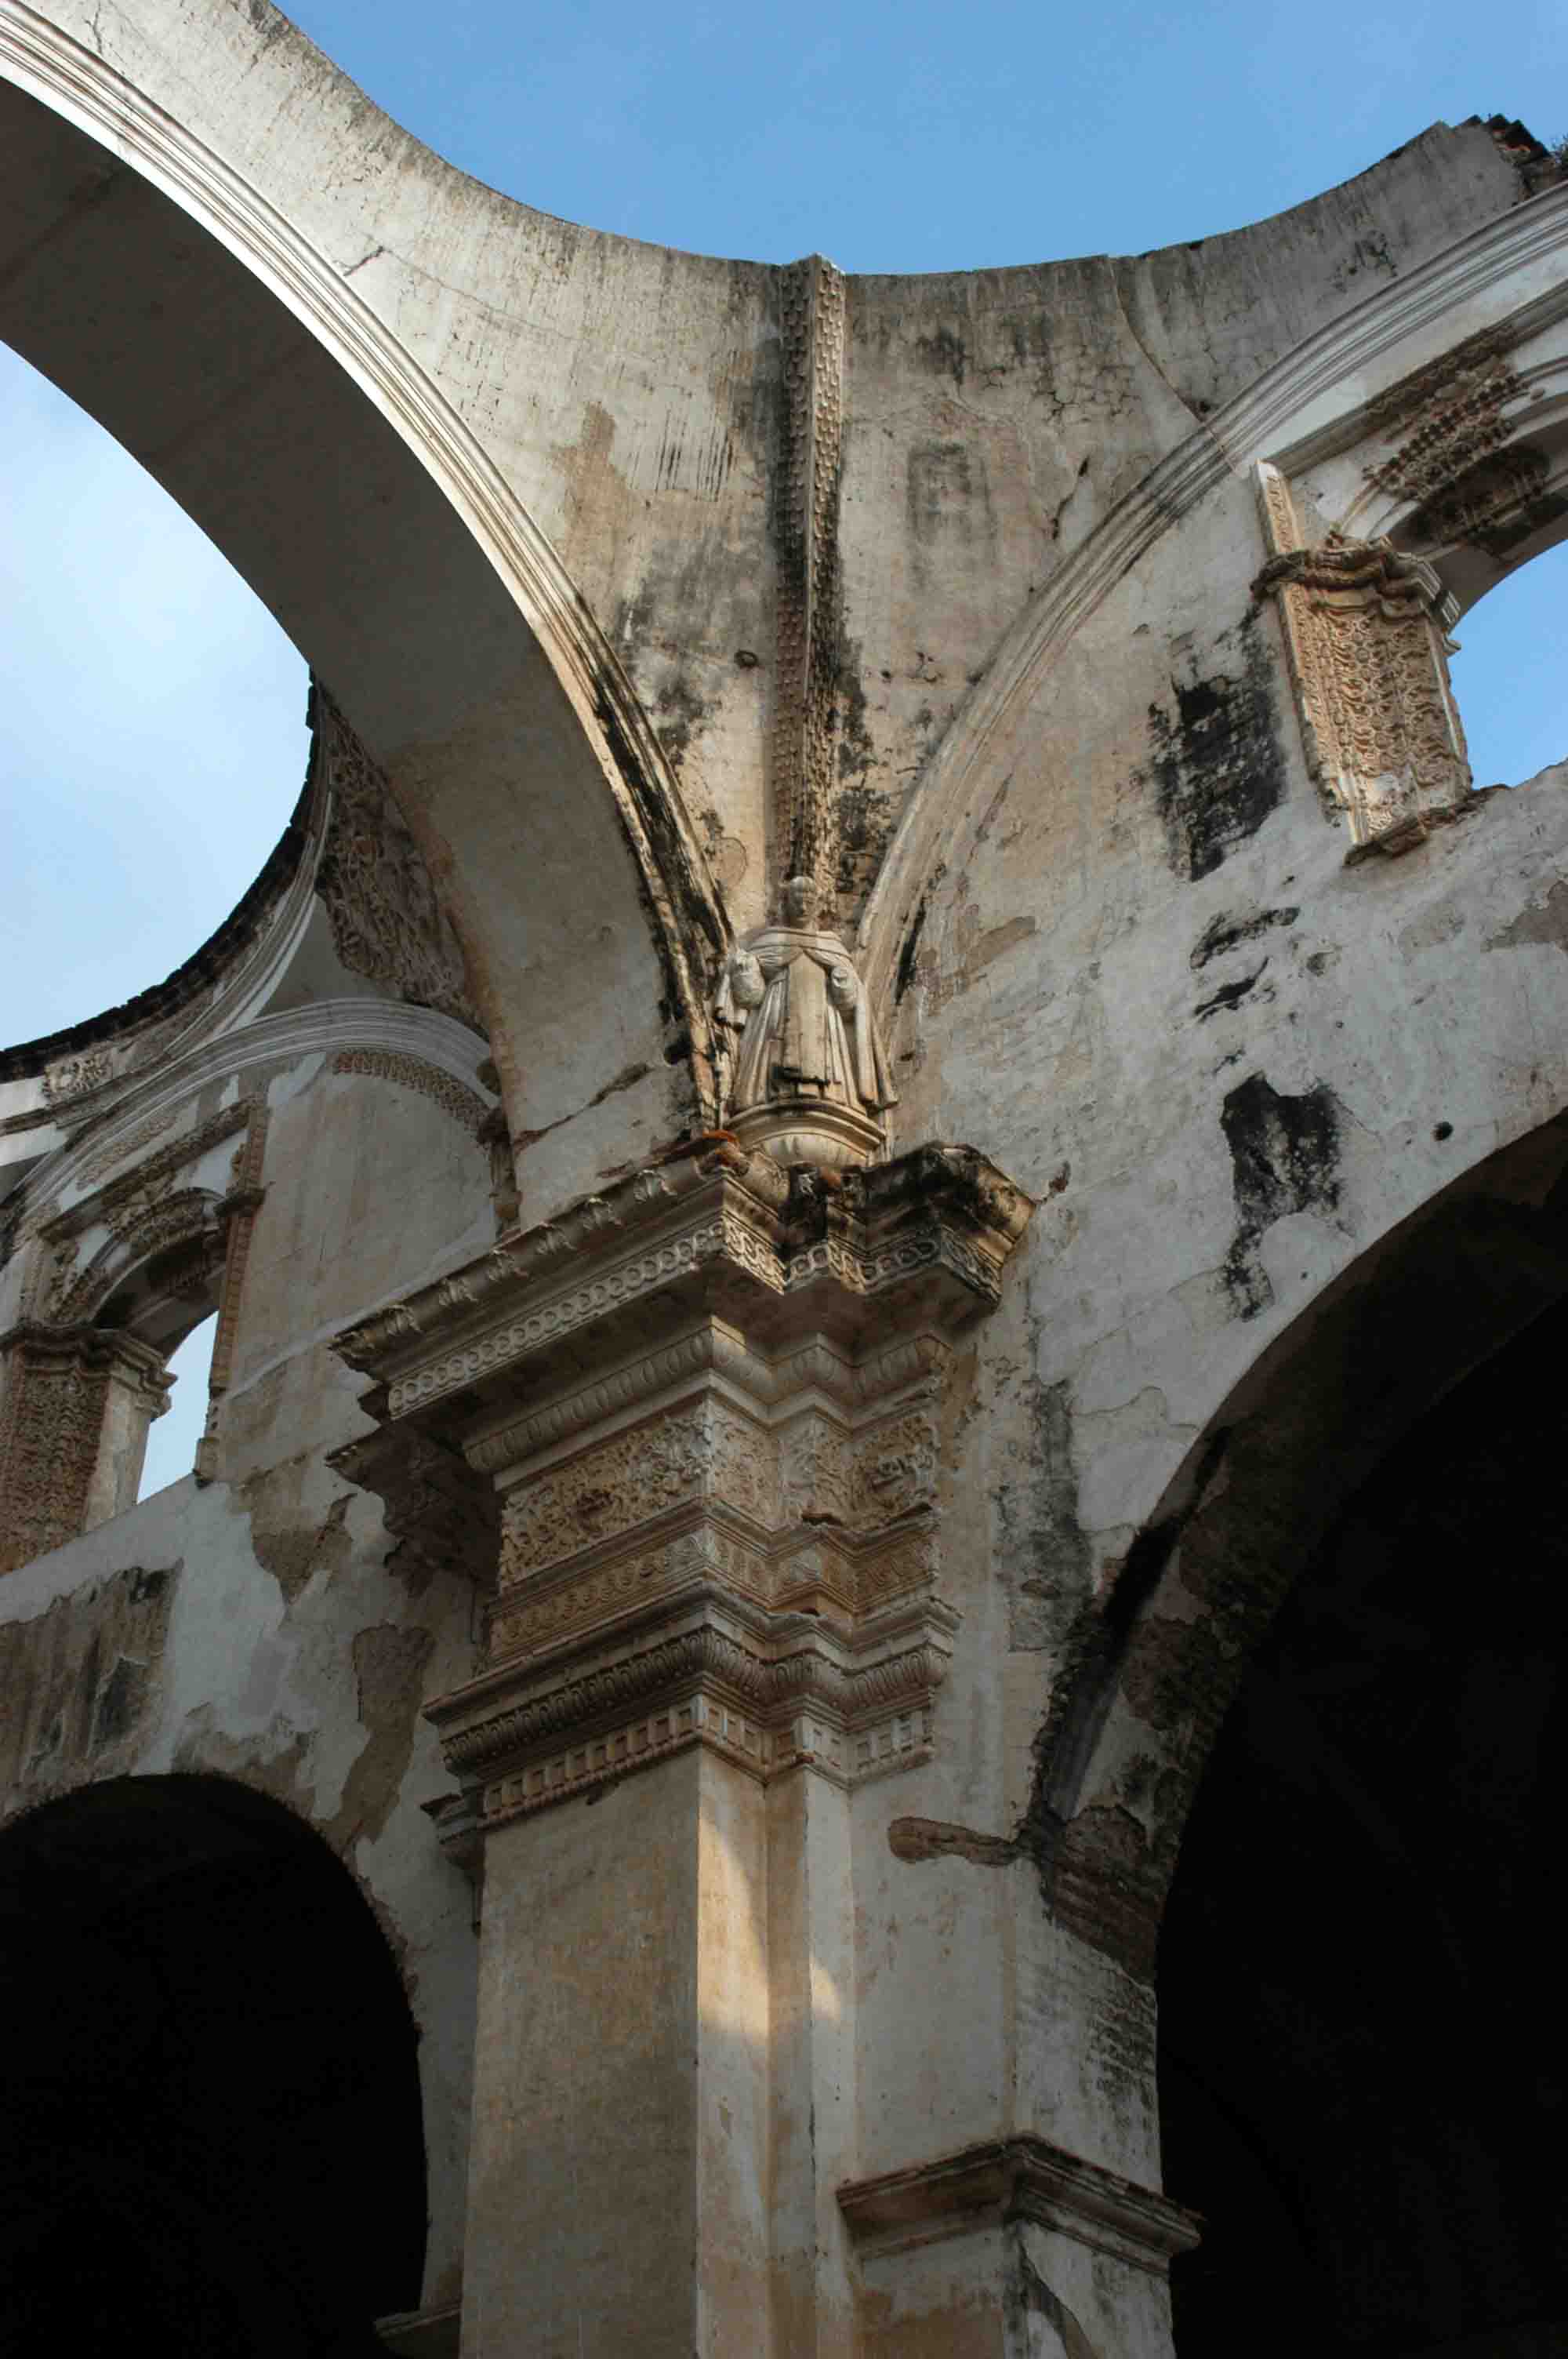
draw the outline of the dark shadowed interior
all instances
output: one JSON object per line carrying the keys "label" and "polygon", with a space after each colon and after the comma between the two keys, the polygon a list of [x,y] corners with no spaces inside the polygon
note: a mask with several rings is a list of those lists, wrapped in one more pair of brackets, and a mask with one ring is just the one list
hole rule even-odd
{"label": "dark shadowed interior", "polygon": [[1204,2243],[1172,2272],[1177,2351],[1187,2355],[1261,2347],[1285,2359],[1375,2353],[1382,2359],[1538,2359],[1568,2350],[1568,2204],[1556,2159],[1568,2097],[1568,2064],[1555,2033],[1561,1971],[1556,1862],[1568,1754],[1561,1667],[1568,1636],[1568,1543],[1562,1513],[1562,1370],[1568,1311],[1550,1310],[1446,1395],[1361,1487],[1285,1600],[1232,1704],[1198,1792],[1169,1898],[1160,1949],[1160,2070],[1167,2189],[1206,2216]]}
{"label": "dark shadowed interior", "polygon": [[425,2167],[414,2028],[395,1962],[372,1912],[329,1847],[282,1807],[223,1778],[174,1777],[114,1779],[35,1810],[0,1836],[0,1985],[8,2031],[0,2082],[0,2349],[15,2355],[145,2346],[171,2359],[369,2353],[379,2348],[372,2321],[417,2304],[425,2234]]}

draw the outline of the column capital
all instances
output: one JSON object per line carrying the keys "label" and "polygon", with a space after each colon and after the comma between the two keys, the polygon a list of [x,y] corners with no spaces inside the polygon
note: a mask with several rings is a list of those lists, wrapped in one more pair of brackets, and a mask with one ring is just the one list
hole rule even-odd
{"label": "column capital", "polygon": [[938,1593],[938,1415],[954,1333],[997,1300],[1004,1266],[1033,1211],[1033,1201],[973,1148],[932,1146],[859,1172],[787,1171],[719,1134],[647,1166],[361,1323],[338,1341],[341,1356],[376,1381],[365,1401],[378,1430],[333,1454],[341,1472],[384,1498],[389,1526],[416,1557],[465,1564],[487,1587],[487,1664],[475,1680],[428,1707],[463,1793],[441,1823],[471,1856],[471,1832],[568,1799],[698,1744],[762,1781],[805,1763],[846,1784],[924,1754],[958,1617]]}

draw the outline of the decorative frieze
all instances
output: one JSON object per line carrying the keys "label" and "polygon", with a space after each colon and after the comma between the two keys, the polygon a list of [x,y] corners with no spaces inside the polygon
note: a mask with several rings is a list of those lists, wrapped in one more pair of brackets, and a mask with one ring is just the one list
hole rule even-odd
{"label": "decorative frieze", "polygon": [[[957,1619],[940,1594],[940,1428],[952,1331],[995,1301],[1003,1267],[1033,1206],[972,1149],[937,1148],[810,1185],[722,1139],[697,1142],[364,1322],[339,1341],[341,1354],[377,1380],[366,1401],[379,1430],[333,1457],[341,1471],[383,1495],[393,1531],[473,1566],[488,1499],[494,1518],[485,1670],[429,1709],[466,1796],[456,1814],[468,1828],[542,1808],[697,1744],[764,1780],[806,1764],[844,1783],[923,1754]],[[441,1452],[443,1505],[420,1506],[421,1449]]]}
{"label": "decorative frieze", "polygon": [[1368,482],[1404,499],[1430,501],[1505,443],[1509,430],[1507,410],[1526,390],[1510,359],[1511,339],[1506,330],[1488,330],[1465,341],[1433,363],[1400,381],[1372,407],[1366,420],[1370,436],[1397,445],[1390,457],[1368,469]]}
{"label": "decorative frieze", "polygon": [[1463,732],[1449,680],[1447,660],[1457,607],[1429,564],[1399,553],[1385,540],[1366,543],[1333,538],[1317,549],[1286,544],[1283,537],[1300,533],[1287,485],[1276,468],[1260,466],[1260,506],[1273,552],[1258,578],[1257,593],[1273,595],[1280,612],[1309,766],[1330,811],[1346,819],[1356,848],[1405,832],[1414,841],[1429,820],[1463,805],[1472,781]]}

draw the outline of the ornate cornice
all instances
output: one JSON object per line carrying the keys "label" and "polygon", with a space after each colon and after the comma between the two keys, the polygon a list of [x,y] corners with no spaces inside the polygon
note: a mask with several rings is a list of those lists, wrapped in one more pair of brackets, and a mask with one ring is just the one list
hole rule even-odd
{"label": "ornate cornice", "polygon": [[463,1828],[536,1810],[697,1744],[764,1778],[806,1764],[845,1782],[923,1758],[957,1617],[938,1595],[942,1395],[955,1328],[992,1304],[1033,1203],[974,1149],[935,1147],[842,1178],[780,1168],[721,1135],[697,1141],[362,1321],[338,1339],[340,1355],[375,1381],[363,1401],[378,1430],[331,1456],[341,1473],[380,1495],[401,1552],[467,1569],[487,1588],[486,1670],[428,1709],[465,1792]]}
{"label": "ornate cornice", "polygon": [[925,1756],[931,1705],[947,1669],[957,1616],[938,1600],[925,1597],[858,1636],[834,1633],[810,1615],[771,1614],[710,1582],[617,1635],[611,1656],[599,1633],[544,1666],[509,1661],[426,1708],[441,1734],[444,1757],[473,1800],[470,1812],[484,1828],[564,1801],[700,1744],[720,1751],[762,1782],[806,1765],[845,1784]]}
{"label": "ornate cornice", "polygon": [[372,1316],[337,1339],[340,1356],[386,1386],[392,1420],[480,1388],[505,1370],[512,1397],[525,1364],[549,1353],[557,1386],[563,1349],[584,1332],[624,1343],[643,1307],[688,1301],[769,1343],[805,1323],[799,1312],[770,1320],[767,1307],[810,1295],[820,1332],[859,1351],[873,1329],[872,1304],[888,1293],[920,1288],[939,1321],[989,1307],[998,1298],[1001,1271],[1033,1210],[1032,1201],[974,1148],[927,1146],[880,1167],[791,1184],[766,1155],[747,1156],[723,1139],[702,1141],[574,1204],[550,1223],[501,1239],[485,1256]]}
{"label": "ornate cornice", "polygon": [[861,2246],[889,2250],[1007,2221],[1024,2220],[1066,2234],[1076,2242],[1154,2275],[1164,2275],[1172,2257],[1199,2243],[1200,2217],[1164,2196],[1036,2136],[1025,2134],[969,2147],[935,2160],[839,2187],[838,2200],[851,2234]]}

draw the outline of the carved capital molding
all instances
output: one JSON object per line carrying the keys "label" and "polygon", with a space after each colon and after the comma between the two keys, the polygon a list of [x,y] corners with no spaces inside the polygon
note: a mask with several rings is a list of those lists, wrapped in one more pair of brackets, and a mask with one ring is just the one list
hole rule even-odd
{"label": "carved capital molding", "polygon": [[416,1559],[461,1565],[485,1578],[487,1667],[471,1684],[429,1707],[465,1794],[463,1822],[485,1826],[544,1807],[698,1744],[764,1779],[806,1764],[846,1782],[924,1754],[957,1620],[940,1593],[941,1412],[954,1331],[991,1305],[1033,1204],[973,1149],[934,1147],[848,1176],[791,1173],[719,1137],[653,1164],[341,1336],[339,1353],[376,1381],[365,1401],[378,1430],[332,1456],[340,1472],[384,1497],[389,1527]]}
{"label": "carved capital molding", "polygon": [[24,1320],[0,1336],[0,1572],[15,1569],[70,1539],[134,1502],[147,1425],[166,1408],[170,1383],[160,1353],[124,1333],[81,1323],[63,1325]]}
{"label": "carved capital molding", "polygon": [[1202,2223],[1197,2215],[1163,2196],[1036,2136],[1025,2134],[971,2146],[934,2161],[845,2185],[838,2190],[838,2203],[853,2236],[864,2247],[887,2251],[1004,2221],[1027,2220],[1066,2235],[1096,2251],[1153,2275],[1164,2275],[1173,2257],[1199,2243]]}
{"label": "carved capital molding", "polygon": [[1280,614],[1309,767],[1330,811],[1346,820],[1357,850],[1395,838],[1415,842],[1432,819],[1464,807],[1472,783],[1463,732],[1449,680],[1447,660],[1457,608],[1429,564],[1398,553],[1388,541],[1337,541],[1305,548],[1287,482],[1277,468],[1260,462],[1257,472],[1260,509],[1272,553],[1256,580],[1255,595],[1274,597]]}

